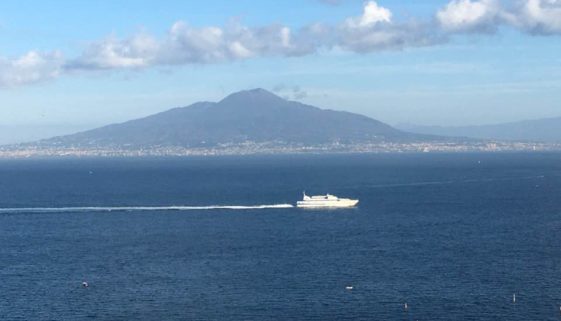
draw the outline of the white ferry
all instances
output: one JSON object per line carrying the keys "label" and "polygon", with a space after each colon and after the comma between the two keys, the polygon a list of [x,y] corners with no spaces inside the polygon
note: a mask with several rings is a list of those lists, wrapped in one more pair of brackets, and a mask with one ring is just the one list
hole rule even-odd
{"label": "white ferry", "polygon": [[297,202],[297,207],[304,208],[338,208],[353,207],[358,204],[359,200],[350,199],[344,198],[339,198],[336,196],[330,194],[317,196],[309,196],[303,193],[303,200]]}

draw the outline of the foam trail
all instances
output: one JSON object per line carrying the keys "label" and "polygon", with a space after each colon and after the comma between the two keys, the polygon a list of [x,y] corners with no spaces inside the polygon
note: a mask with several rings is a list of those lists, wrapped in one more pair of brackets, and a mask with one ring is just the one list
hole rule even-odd
{"label": "foam trail", "polygon": [[102,212],[125,211],[178,211],[201,210],[246,210],[291,208],[295,206],[288,204],[272,204],[270,205],[253,205],[249,206],[239,205],[223,205],[201,206],[128,206],[106,207],[99,207],[95,206],[89,207],[41,207],[19,208],[0,208],[0,213],[52,213],[75,212]]}

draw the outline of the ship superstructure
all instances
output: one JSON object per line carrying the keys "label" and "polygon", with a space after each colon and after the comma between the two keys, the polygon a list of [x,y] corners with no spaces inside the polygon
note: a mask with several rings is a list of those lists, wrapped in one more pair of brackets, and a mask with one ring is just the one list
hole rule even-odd
{"label": "ship superstructure", "polygon": [[309,196],[303,193],[303,200],[297,202],[297,207],[306,208],[334,208],[353,207],[358,204],[359,200],[344,198],[338,198],[337,196],[329,194],[316,196]]}

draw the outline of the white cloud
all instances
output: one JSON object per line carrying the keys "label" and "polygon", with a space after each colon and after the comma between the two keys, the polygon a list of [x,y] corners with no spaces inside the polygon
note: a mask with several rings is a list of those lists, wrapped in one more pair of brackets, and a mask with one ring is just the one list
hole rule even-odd
{"label": "white cloud", "polygon": [[232,23],[224,27],[217,27],[213,26],[198,28],[193,27],[184,22],[180,21],[173,24],[168,33],[163,39],[157,39],[145,34],[140,34],[128,39],[119,40],[113,37],[91,44],[80,57],[69,64],[69,68],[84,69],[137,68],[155,65],[195,64],[216,63],[266,56],[296,56],[314,52],[317,48],[314,41],[308,41],[308,36],[317,35],[322,31],[316,27],[303,29],[295,34],[290,28],[280,25],[272,25],[264,27],[254,28],[247,27],[237,23]]}
{"label": "white cloud", "polygon": [[497,24],[497,18],[501,15],[500,6],[497,0],[482,0],[478,1],[466,0],[454,0],[449,3],[443,8],[437,12],[436,16],[440,25],[445,31],[456,32],[483,31],[494,31]]}
{"label": "white cloud", "polygon": [[77,68],[107,69],[116,68],[131,68],[148,66],[155,58],[159,49],[157,41],[149,35],[143,34],[138,34],[128,39],[121,41],[112,36],[100,41],[92,43],[82,54],[82,55],[77,61],[70,63],[70,67]]}
{"label": "white cloud", "polygon": [[307,55],[315,53],[320,49],[330,50],[335,47],[362,53],[383,50],[392,50],[415,46],[433,45],[435,36],[429,34],[429,30],[425,25],[414,23],[392,23],[392,11],[379,5],[373,0],[364,4],[362,15],[343,20],[338,26],[315,23],[296,30],[280,24],[275,24],[262,27],[249,27],[236,22],[232,22],[222,27],[212,26],[194,27],[181,20],[173,24],[165,36],[158,38],[144,32],[122,39],[112,36],[90,43],[78,57],[66,62],[62,58],[44,57],[35,53],[37,61],[34,68],[18,68],[15,61],[2,61],[2,82],[18,85],[56,77],[64,71],[83,70],[139,69],[155,66],[220,63],[260,57],[282,56],[286,57]]}
{"label": "white cloud", "polygon": [[394,25],[391,21],[392,13],[388,9],[378,6],[376,2],[372,1],[365,4],[362,15],[348,19],[336,27],[319,23],[311,24],[295,31],[287,26],[277,24],[261,27],[247,27],[235,21],[222,27],[213,26],[203,27],[193,27],[182,21],[175,22],[166,35],[160,39],[143,34],[120,40],[112,37],[93,43],[85,49],[82,55],[68,64],[70,69],[126,69],[162,65],[200,64],[217,63],[260,57],[282,56],[286,57],[307,55],[317,52],[320,48],[329,49],[337,46],[351,51],[366,52],[378,50],[401,48],[414,43],[418,45],[428,43],[423,35],[421,38],[411,25]]}
{"label": "white cloud", "polygon": [[350,30],[347,28],[342,28],[339,32],[339,37],[337,45],[344,49],[354,52],[365,53],[386,50],[399,50],[411,47],[418,47],[434,45],[442,41],[437,35],[430,32],[425,25],[413,23],[407,23],[409,24],[391,25],[375,28],[366,28],[355,30]]}
{"label": "white cloud", "polygon": [[358,17],[354,17],[346,19],[346,26],[350,28],[361,28],[370,27],[378,23],[390,23],[392,18],[392,14],[390,10],[386,8],[380,6],[374,1],[370,1],[365,4],[362,15]]}
{"label": "white cloud", "polygon": [[62,54],[58,52],[46,53],[42,53],[35,51],[29,51],[29,52],[15,59],[9,59],[0,57],[0,87],[12,87],[39,82],[55,78],[59,76],[62,70],[63,62]]}
{"label": "white cloud", "polygon": [[[461,33],[492,33],[502,26],[508,26],[530,34],[561,35],[561,0],[453,0],[436,12],[432,21],[419,21],[395,19],[392,11],[375,1],[365,2],[361,14],[344,19],[335,24],[313,23],[298,29],[279,24],[273,24],[260,27],[249,27],[235,21],[222,26],[194,27],[183,21],[175,22],[164,36],[158,38],[143,31],[124,39],[111,36],[92,42],[75,58],[66,62],[59,52],[45,53],[31,51],[17,58],[0,58],[0,87],[17,86],[52,79],[72,70],[92,70],[137,69],[158,66],[221,63],[263,57],[290,57],[307,55],[330,50],[343,50],[360,53],[366,53],[384,50],[399,50],[412,47],[433,46],[446,41],[450,35]],[[331,3],[338,3],[338,0],[322,0]]]}
{"label": "white cloud", "polygon": [[443,30],[447,32],[494,32],[498,27],[502,25],[514,27],[524,32],[535,34],[561,34],[561,0],[513,0],[509,1],[489,0],[453,0],[436,13],[436,18]]}
{"label": "white cloud", "polygon": [[348,18],[338,29],[336,45],[348,50],[362,53],[383,50],[394,49],[402,49],[407,47],[424,46],[434,44],[438,38],[435,33],[431,33],[426,24],[412,22],[404,23],[396,23],[392,22],[392,13],[389,9],[379,6],[374,0],[366,3],[361,16]]}
{"label": "white cloud", "polygon": [[512,15],[508,22],[517,27],[531,33],[542,34],[561,34],[561,0],[525,0],[522,5],[518,6],[516,11]]}

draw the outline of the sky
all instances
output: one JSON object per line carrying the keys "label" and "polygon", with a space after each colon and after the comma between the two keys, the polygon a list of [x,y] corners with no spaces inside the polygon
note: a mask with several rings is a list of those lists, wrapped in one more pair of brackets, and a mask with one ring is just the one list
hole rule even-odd
{"label": "sky", "polygon": [[199,101],[216,101],[233,92],[260,87],[287,98],[324,108],[360,113],[390,124],[409,123],[424,125],[476,125],[561,116],[561,0],[380,0],[376,1],[336,0],[222,0],[188,1],[61,0],[55,1],[6,0],[0,2],[0,143],[11,143],[64,134],[137,118]]}

